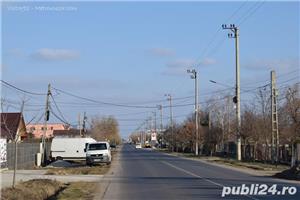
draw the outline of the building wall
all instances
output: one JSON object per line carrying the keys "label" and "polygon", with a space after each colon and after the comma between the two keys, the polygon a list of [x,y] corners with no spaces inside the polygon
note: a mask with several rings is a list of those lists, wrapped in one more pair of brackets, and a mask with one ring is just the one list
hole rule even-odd
{"label": "building wall", "polygon": [[[44,132],[44,125],[42,124],[30,124],[26,126],[26,128],[28,133],[32,133],[34,137],[35,138],[41,138],[43,136]],[[47,124],[46,133],[46,138],[54,137],[53,136],[53,131],[56,130],[68,130],[69,128],[69,127],[63,124]]]}

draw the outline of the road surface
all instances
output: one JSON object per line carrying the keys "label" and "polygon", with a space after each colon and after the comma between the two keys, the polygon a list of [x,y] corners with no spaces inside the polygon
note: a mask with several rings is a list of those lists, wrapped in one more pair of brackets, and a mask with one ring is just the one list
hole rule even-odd
{"label": "road surface", "polygon": [[[136,149],[131,145],[127,144],[123,146],[117,161],[117,166],[113,174],[106,177],[103,181],[108,182],[102,198],[109,200],[116,200],[120,199],[124,200],[143,199],[155,200],[156,199],[210,199],[296,199],[300,199],[300,185],[293,183],[287,183],[280,180],[267,177],[255,176],[238,171],[209,164],[197,161],[189,160],[161,153],[148,149]],[[282,186],[292,186],[298,190],[295,195],[244,195],[231,195],[222,197],[222,190],[224,186],[240,186],[243,184],[267,184],[270,188],[273,184],[277,184],[277,189],[281,189]]]}

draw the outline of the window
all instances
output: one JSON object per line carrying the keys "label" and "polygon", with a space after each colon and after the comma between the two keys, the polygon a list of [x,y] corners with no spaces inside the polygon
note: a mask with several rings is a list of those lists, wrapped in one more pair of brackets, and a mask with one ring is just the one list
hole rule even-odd
{"label": "window", "polygon": [[107,147],[106,143],[98,143],[96,144],[90,144],[88,150],[106,150],[107,148]]}

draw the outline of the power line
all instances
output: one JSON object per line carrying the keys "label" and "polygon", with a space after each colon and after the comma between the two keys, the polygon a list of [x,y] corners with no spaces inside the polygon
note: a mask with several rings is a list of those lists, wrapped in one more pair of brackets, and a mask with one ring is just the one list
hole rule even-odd
{"label": "power line", "polygon": [[[196,61],[197,62],[199,62],[206,54],[206,53],[211,45],[213,44],[216,39],[218,34],[219,34],[222,29],[221,27],[216,30],[216,31],[212,36],[208,43],[201,53],[199,57]],[[243,2],[233,13],[233,14],[228,17],[225,21],[226,24],[230,19],[231,19],[246,5],[247,1]],[[220,43],[216,45],[214,49],[216,50],[218,45],[219,47],[220,45]],[[224,41],[226,40],[222,40],[222,44]]]}
{"label": "power line", "polygon": [[99,101],[91,99],[84,97],[79,96],[62,90],[56,88],[52,88],[60,92],[73,97],[87,101],[100,104],[114,106],[119,107],[136,108],[157,108],[153,106],[145,106],[131,105],[127,105],[112,103],[105,102],[103,101]]}
{"label": "power line", "polygon": [[50,95],[57,110],[64,121],[69,121],[67,120],[66,119],[59,108],[52,94],[50,94]]}
{"label": "power line", "polygon": [[45,95],[47,94],[41,93],[39,93],[27,91],[17,87],[5,81],[1,80],[2,83],[8,86],[24,93],[30,94],[33,95]]}
{"label": "power line", "polygon": [[252,7],[248,10],[248,14],[244,15],[244,17],[240,19],[241,20],[237,23],[238,25],[239,26],[240,26],[249,18],[265,3],[265,0],[261,2],[258,2]]}
{"label": "power line", "polygon": [[70,123],[69,123],[57,115],[53,110],[51,106],[49,106],[51,112],[55,118],[56,118],[65,124],[70,125]]}
{"label": "power line", "polygon": [[[290,71],[286,73],[279,75],[277,77],[278,80],[284,78],[282,77],[287,77],[285,76],[292,74],[296,72],[299,72],[299,69],[295,69],[295,70]],[[269,79],[263,79],[265,80],[258,81],[252,82],[254,81],[249,82],[251,81],[243,82],[246,83],[242,85],[254,85],[258,83],[267,82],[269,82]]]}

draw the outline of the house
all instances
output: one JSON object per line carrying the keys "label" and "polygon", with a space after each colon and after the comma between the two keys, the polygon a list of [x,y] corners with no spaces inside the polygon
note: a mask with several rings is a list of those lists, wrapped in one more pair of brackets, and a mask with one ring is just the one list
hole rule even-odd
{"label": "house", "polygon": [[69,130],[70,128],[70,126],[65,124],[59,123],[47,123],[46,128],[46,130],[44,130],[44,124],[29,124],[26,126],[27,132],[28,132],[33,135],[34,138],[42,138],[42,137],[45,132],[45,137],[48,138],[54,137],[53,136],[53,132],[57,130]]}
{"label": "house", "polygon": [[55,137],[81,137],[85,136],[90,135],[90,134],[83,131],[82,130],[81,134],[79,129],[72,129],[72,128],[68,130],[54,130],[53,135]]}
{"label": "house", "polygon": [[1,117],[1,138],[3,138],[10,142],[14,141],[16,138],[17,133],[18,135],[17,141],[23,140],[27,138],[28,134],[26,131],[26,127],[24,119],[22,113],[18,112],[19,113],[0,113]]}

